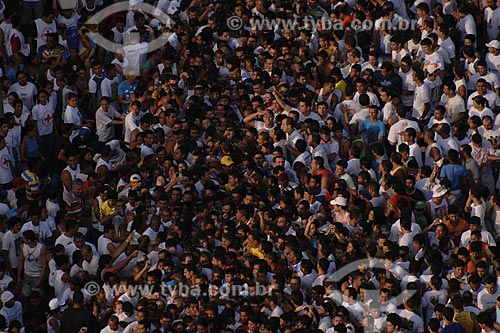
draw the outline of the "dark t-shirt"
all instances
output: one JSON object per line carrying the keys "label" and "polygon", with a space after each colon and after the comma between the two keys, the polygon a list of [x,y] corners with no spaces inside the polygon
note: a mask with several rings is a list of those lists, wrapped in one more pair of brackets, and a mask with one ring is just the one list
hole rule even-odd
{"label": "dark t-shirt", "polygon": [[380,71],[376,71],[374,74],[373,82],[376,86],[383,87],[390,89],[396,94],[398,95],[401,93],[402,89],[402,79],[397,74],[393,74],[387,77],[383,76]]}
{"label": "dark t-shirt", "polygon": [[89,310],[81,308],[69,308],[63,312],[61,320],[61,332],[68,333],[78,333],[82,327],[87,327],[87,333],[98,333],[98,326],[97,321],[93,314]]}

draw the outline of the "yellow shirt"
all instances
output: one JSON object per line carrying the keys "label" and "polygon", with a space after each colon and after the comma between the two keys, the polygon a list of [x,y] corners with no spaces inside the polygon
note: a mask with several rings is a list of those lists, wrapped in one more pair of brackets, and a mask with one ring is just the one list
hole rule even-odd
{"label": "yellow shirt", "polygon": [[340,91],[342,95],[340,100],[339,102],[343,101],[345,98],[345,90],[347,85],[345,81],[344,80],[340,80],[342,81],[337,82],[335,86],[335,88],[339,90]]}
{"label": "yellow shirt", "polygon": [[109,200],[106,200],[102,205],[100,209],[100,213],[101,217],[103,217],[109,215],[113,210],[113,208],[109,206]]}
{"label": "yellow shirt", "polygon": [[259,258],[259,259],[263,259],[264,258],[264,254],[261,252],[260,252],[259,248],[252,248],[250,247],[248,248],[250,253],[255,256]]}
{"label": "yellow shirt", "polygon": [[474,322],[472,319],[469,311],[462,311],[462,312],[454,314],[453,322],[460,323],[465,333],[472,333],[474,330]]}

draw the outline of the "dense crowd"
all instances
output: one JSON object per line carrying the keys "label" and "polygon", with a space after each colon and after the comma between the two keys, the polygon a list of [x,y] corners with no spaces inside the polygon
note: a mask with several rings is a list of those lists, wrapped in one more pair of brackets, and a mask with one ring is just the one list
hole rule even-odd
{"label": "dense crowd", "polygon": [[111,0],[0,0],[0,84],[3,100],[0,127],[0,332],[99,333],[238,333],[242,332],[409,333],[493,333],[500,329],[500,115],[500,9],[494,0],[416,0],[327,0],[165,0],[153,1],[130,0],[110,12]]}

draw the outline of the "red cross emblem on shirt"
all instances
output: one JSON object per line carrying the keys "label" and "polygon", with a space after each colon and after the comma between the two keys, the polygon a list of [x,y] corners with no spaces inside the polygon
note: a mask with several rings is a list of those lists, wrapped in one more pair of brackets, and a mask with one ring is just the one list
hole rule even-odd
{"label": "red cross emblem on shirt", "polygon": [[2,162],[4,166],[4,168],[8,168],[9,166],[10,161],[9,160],[7,157],[4,157],[3,160],[3,162]]}
{"label": "red cross emblem on shirt", "polygon": [[49,114],[47,114],[45,118],[46,123],[50,123],[52,119],[52,116]]}

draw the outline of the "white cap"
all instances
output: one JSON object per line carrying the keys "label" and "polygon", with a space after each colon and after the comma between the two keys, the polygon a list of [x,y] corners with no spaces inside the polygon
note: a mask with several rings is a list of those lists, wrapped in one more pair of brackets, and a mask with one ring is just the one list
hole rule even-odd
{"label": "white cap", "polygon": [[154,29],[161,29],[162,27],[160,20],[156,19],[152,19],[149,23],[149,26]]}
{"label": "white cap", "polygon": [[426,68],[427,72],[430,74],[432,74],[438,69],[439,65],[437,64],[429,64]]}
{"label": "white cap", "polygon": [[14,294],[12,292],[8,291],[4,291],[1,296],[0,299],[2,302],[4,304],[8,302],[14,298]]}
{"label": "white cap", "polygon": [[258,55],[266,51],[266,49],[262,46],[258,46],[254,51],[254,55]]}
{"label": "white cap", "polygon": [[433,187],[432,192],[432,196],[433,198],[437,198],[443,196],[447,193],[447,189],[441,186],[441,185],[437,185]]}
{"label": "white cap", "polygon": [[59,302],[57,298],[53,298],[49,303],[49,309],[51,310],[55,310],[60,307],[60,306]]}
{"label": "white cap", "polygon": [[347,202],[346,198],[342,197],[338,197],[330,201],[331,206],[332,205],[347,206]]}
{"label": "white cap", "polygon": [[137,174],[133,174],[130,178],[129,182],[130,181],[136,180],[140,181],[142,180],[141,176]]}
{"label": "white cap", "polygon": [[178,10],[180,6],[180,4],[179,2],[174,0],[175,1],[171,1],[167,9],[167,14],[171,15],[175,14]]}
{"label": "white cap", "polygon": [[500,41],[496,40],[491,40],[493,41],[488,42],[490,43],[484,44],[488,47],[497,48],[495,49],[500,49]]}

